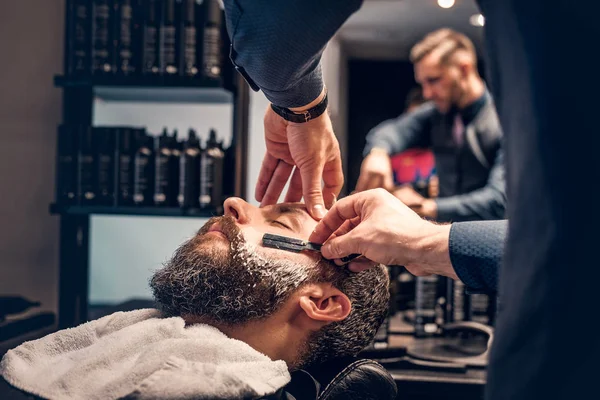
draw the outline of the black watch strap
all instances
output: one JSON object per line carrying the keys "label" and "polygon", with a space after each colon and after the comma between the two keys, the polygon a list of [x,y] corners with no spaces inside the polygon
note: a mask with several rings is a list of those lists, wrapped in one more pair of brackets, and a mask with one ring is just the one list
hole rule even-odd
{"label": "black watch strap", "polygon": [[298,123],[302,123],[307,122],[318,117],[323,114],[326,110],[328,105],[328,97],[326,92],[324,97],[318,104],[311,108],[307,110],[300,112],[294,112],[286,108],[276,106],[271,103],[271,107],[275,113],[276,113],[286,120],[292,122]]}

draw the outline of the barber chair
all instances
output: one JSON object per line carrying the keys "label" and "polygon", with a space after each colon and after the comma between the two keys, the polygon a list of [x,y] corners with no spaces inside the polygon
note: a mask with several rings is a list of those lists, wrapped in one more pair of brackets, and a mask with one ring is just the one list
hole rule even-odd
{"label": "barber chair", "polygon": [[343,357],[328,361],[324,363],[307,369],[293,372],[291,382],[275,394],[264,398],[264,400],[339,400],[343,399],[364,400],[392,400],[397,398],[397,387],[392,377],[383,366],[374,360],[354,357]]}

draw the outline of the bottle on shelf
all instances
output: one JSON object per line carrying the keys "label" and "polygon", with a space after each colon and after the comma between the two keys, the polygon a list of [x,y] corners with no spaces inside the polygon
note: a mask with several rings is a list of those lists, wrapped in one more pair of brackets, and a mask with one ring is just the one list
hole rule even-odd
{"label": "bottle on shelf", "polygon": [[415,298],[415,337],[425,337],[434,335],[438,331],[438,327],[436,319],[437,291],[437,286],[438,280],[436,276],[421,276],[416,277]]}
{"label": "bottle on shelf", "polygon": [[200,183],[199,204],[201,208],[217,208],[222,204],[223,190],[223,162],[225,153],[222,148],[222,143],[217,142],[216,131],[211,128],[205,149],[202,149],[200,156]]}
{"label": "bottle on shelf", "polygon": [[57,144],[56,185],[56,203],[64,205],[71,205],[76,203],[77,199],[77,133],[72,125],[62,125],[58,127]]}
{"label": "bottle on shelf", "polygon": [[160,59],[159,61],[160,47],[159,33],[160,23],[160,0],[147,0],[143,2],[142,46],[141,44],[142,58],[142,75],[158,75],[160,72]]}
{"label": "bottle on shelf", "polygon": [[105,127],[95,127],[93,130],[94,170],[94,190],[96,194],[96,199],[94,204],[108,206],[114,205],[115,201],[115,144],[115,130]]}
{"label": "bottle on shelf", "polygon": [[470,295],[470,309],[469,320],[489,325],[491,321],[490,320],[488,311],[490,306],[490,300],[488,295],[484,293],[475,293]]}
{"label": "bottle on shelf", "polygon": [[220,79],[222,76],[222,55],[221,34],[223,17],[223,13],[218,0],[205,0],[204,5],[205,12],[204,23],[202,30],[202,68],[203,76],[213,79]]}
{"label": "bottle on shelf", "polygon": [[86,0],[75,0],[68,4],[70,8],[68,13],[70,17],[67,22],[67,41],[66,74],[70,76],[80,76],[89,74],[91,67],[91,30],[90,32],[92,10],[91,4]]}
{"label": "bottle on shelf", "polygon": [[92,31],[91,29],[92,49],[91,54],[92,58],[92,73],[95,75],[103,75],[112,73],[111,52],[112,45],[111,30],[111,21],[114,17],[112,8],[110,5],[110,0],[92,0]]}
{"label": "bottle on shelf", "polygon": [[116,179],[115,179],[117,191],[117,205],[122,206],[128,206],[133,205],[133,168],[134,146],[134,128],[128,127],[119,127],[117,131],[118,144],[116,154]]}
{"label": "bottle on shelf", "polygon": [[84,205],[94,204],[96,195],[94,184],[94,158],[93,149],[92,128],[88,126],[78,126],[78,136],[77,169],[77,195],[79,204]]}
{"label": "bottle on shelf", "polygon": [[200,151],[199,140],[194,129],[190,129],[188,133],[188,138],[183,144],[183,149],[180,158],[180,172],[178,202],[180,207],[187,208],[199,208],[199,189],[200,165],[199,161],[200,155]]}
{"label": "bottle on shelf", "polygon": [[181,15],[180,34],[180,40],[179,44],[180,50],[180,75],[186,77],[193,77],[197,76],[199,71],[198,64],[198,57],[197,44],[198,30],[196,26],[197,17],[199,8],[197,0],[183,0]]}
{"label": "bottle on shelf", "polygon": [[153,204],[154,178],[154,166],[153,159],[154,141],[153,137],[146,134],[145,130],[141,129],[135,131],[136,144],[135,147],[136,149],[134,159],[134,191],[133,196],[134,204],[140,206],[148,206]]}
{"label": "bottle on shelf", "polygon": [[161,135],[155,139],[155,151],[154,166],[155,170],[154,193],[154,205],[161,207],[164,207],[168,205],[169,190],[169,181],[171,177],[170,164],[171,166],[172,144],[172,138],[169,136],[166,128],[164,128]]}
{"label": "bottle on shelf", "polygon": [[135,42],[137,39],[137,30],[136,17],[139,10],[135,5],[136,0],[121,0],[114,2],[114,8],[115,22],[113,25],[113,43],[112,50],[113,70],[116,74],[128,76],[137,73],[137,68],[135,60],[138,56],[136,53]]}
{"label": "bottle on shelf", "polygon": [[159,58],[161,67],[160,72],[169,76],[177,75],[179,64],[179,50],[177,45],[179,40],[178,18],[180,2],[173,0],[162,0],[162,22],[160,26],[160,54]]}
{"label": "bottle on shelf", "polygon": [[168,190],[167,203],[169,207],[179,207],[179,198],[178,200],[180,183],[180,171],[182,148],[182,144],[178,139],[178,133],[176,129],[170,139],[170,149]]}
{"label": "bottle on shelf", "polygon": [[465,293],[465,284],[458,280],[453,282],[452,289],[453,289],[452,302],[452,320],[446,322],[457,322],[464,321],[468,319],[465,313],[465,309],[467,304],[467,296]]}

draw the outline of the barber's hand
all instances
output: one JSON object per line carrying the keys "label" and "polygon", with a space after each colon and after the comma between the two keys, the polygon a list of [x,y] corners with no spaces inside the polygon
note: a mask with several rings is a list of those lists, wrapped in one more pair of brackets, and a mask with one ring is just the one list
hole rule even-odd
{"label": "barber's hand", "polygon": [[393,190],[393,175],[390,156],[382,149],[373,149],[365,158],[362,163],[360,172],[355,191],[360,192],[371,189],[378,188],[383,188],[387,190]]}
{"label": "barber's hand", "polygon": [[[448,247],[450,225],[437,225],[422,219],[418,215],[388,192],[382,189],[376,189],[355,194],[339,200],[319,223],[309,239],[311,242],[324,243],[321,251],[324,258],[337,260],[350,254],[359,253],[374,262],[386,265],[402,265],[415,275],[439,274],[456,278],[456,275],[451,265]],[[350,269],[356,271],[364,269],[365,263]]]}
{"label": "barber's hand", "polygon": [[299,202],[304,196],[304,201],[313,218],[320,219],[325,215],[325,211],[332,206],[343,185],[343,175],[340,151],[338,142],[333,131],[330,118],[327,111],[317,118],[305,123],[294,123],[286,121],[278,115],[269,106],[264,118],[265,136],[267,152],[264,158],[255,191],[256,200],[261,202],[262,206],[276,203],[295,166],[285,202]]}

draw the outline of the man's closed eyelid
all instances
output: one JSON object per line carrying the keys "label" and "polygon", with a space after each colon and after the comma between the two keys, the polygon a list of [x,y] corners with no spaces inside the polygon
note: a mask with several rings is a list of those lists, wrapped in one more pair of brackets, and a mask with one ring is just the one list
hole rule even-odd
{"label": "man's closed eyelid", "polygon": [[281,222],[276,220],[269,221],[270,224],[276,224],[283,227],[284,228],[288,230],[293,231],[293,229],[287,225]]}

